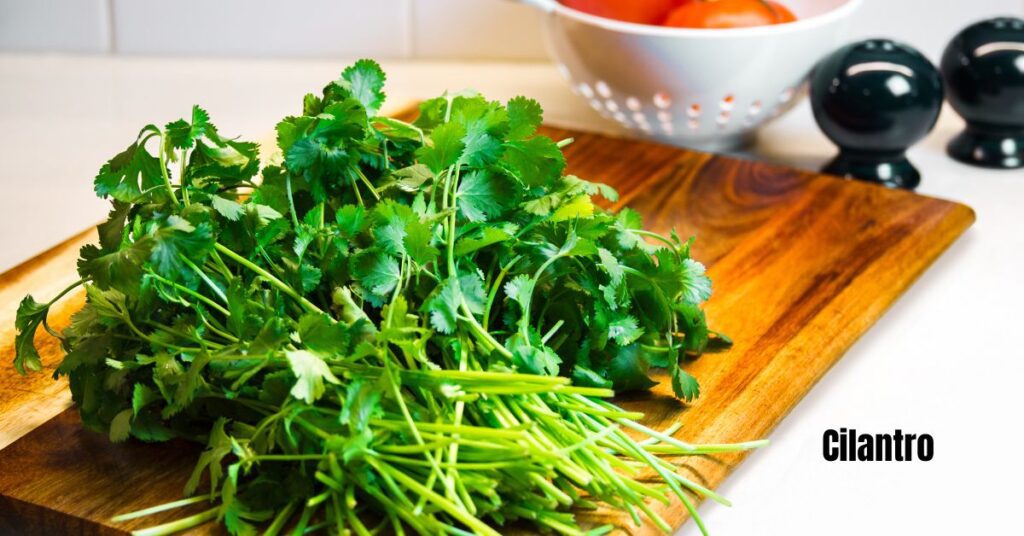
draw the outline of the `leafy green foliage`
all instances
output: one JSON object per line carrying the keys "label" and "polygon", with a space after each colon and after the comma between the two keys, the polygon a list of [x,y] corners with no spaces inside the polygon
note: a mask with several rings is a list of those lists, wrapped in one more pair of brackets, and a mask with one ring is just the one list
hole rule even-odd
{"label": "leafy green foliage", "polygon": [[20,303],[16,315],[16,321],[15,326],[18,331],[15,342],[16,355],[14,364],[20,374],[25,374],[27,370],[40,371],[42,367],[40,356],[34,342],[36,332],[41,323],[45,320],[48,313],[50,304],[40,304],[31,296],[26,296]]}
{"label": "leafy green foliage", "polygon": [[[632,511],[646,511],[645,497],[665,498],[665,490],[613,469],[646,464],[685,502],[684,482],[668,476],[619,425],[641,430],[603,397],[652,387],[651,368],[665,368],[676,396],[691,402],[700,388],[679,361],[728,346],[728,339],[708,329],[701,307],[712,288],[701,264],[690,258],[690,242],[646,231],[638,213],[627,209],[615,214],[601,208],[594,196],[616,199],[613,189],[564,174],[566,162],[558,143],[538,133],[543,111],[534,100],[518,97],[503,105],[469,91],[424,102],[415,124],[376,116],[383,102],[384,72],[366,59],[346,69],[339,79],[303,99],[301,112],[277,124],[277,145],[262,171],[256,144],[222,136],[204,109],[195,106],[189,118],[144,128],[134,143],[103,166],[94,182],[97,195],[112,199],[111,215],[99,228],[100,244],[83,248],[78,268],[88,301],[60,336],[67,354],[55,374],[66,375],[84,423],[115,440],[161,441],[180,437],[207,444],[185,490],[207,494],[218,503],[210,512],[233,534],[254,534],[260,524],[290,523],[295,534],[315,526],[372,534],[402,526],[418,534],[463,533],[497,534],[495,527],[517,519],[565,533],[581,530],[565,506],[601,502]],[[22,373],[43,368],[33,340],[52,303],[25,298],[18,309],[15,367]],[[671,455],[702,453],[671,438],[659,438],[659,452]]]}

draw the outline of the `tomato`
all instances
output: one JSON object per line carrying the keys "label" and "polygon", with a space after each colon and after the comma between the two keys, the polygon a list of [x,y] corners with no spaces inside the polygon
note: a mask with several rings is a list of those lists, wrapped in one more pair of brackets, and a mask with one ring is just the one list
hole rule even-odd
{"label": "tomato", "polygon": [[768,3],[775,11],[777,15],[777,23],[785,23],[797,21],[797,17],[787,8],[778,2],[769,1]]}
{"label": "tomato", "polygon": [[767,2],[763,0],[702,0],[687,2],[670,13],[664,24],[665,26],[695,28],[733,28],[770,25],[797,20],[787,8],[776,2]]}
{"label": "tomato", "polygon": [[564,5],[582,12],[611,19],[628,22],[657,25],[662,23],[669,12],[678,4],[684,4],[693,0],[560,0]]}

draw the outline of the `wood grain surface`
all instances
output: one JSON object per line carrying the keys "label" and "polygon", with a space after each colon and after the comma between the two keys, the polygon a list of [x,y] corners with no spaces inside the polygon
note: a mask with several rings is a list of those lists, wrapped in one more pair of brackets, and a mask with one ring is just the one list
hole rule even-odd
{"label": "wood grain surface", "polygon": [[[698,236],[694,255],[709,265],[716,291],[706,310],[711,324],[737,341],[732,351],[701,357],[688,367],[702,383],[702,397],[689,408],[672,398],[667,380],[646,395],[620,399],[621,404],[648,414],[644,422],[656,428],[683,421],[686,441],[727,442],[766,437],[846,350],[975,219],[971,209],[958,204],[786,168],[687,151],[664,146],[549,128],[546,133],[557,139],[573,137],[576,141],[566,149],[571,173],[615,186],[622,193],[618,206],[628,205],[642,212],[650,229]],[[0,452],[0,534],[115,534],[181,516],[181,511],[116,526],[108,521],[112,515],[179,498],[199,447],[178,442],[165,445],[109,444],[104,436],[82,429],[62,385],[41,374],[21,379],[6,363],[0,370],[0,447],[12,443]],[[87,233],[0,277],[0,351],[7,364],[13,356],[11,323],[17,302],[26,291],[51,296],[73,278],[75,250],[93,235]],[[739,454],[677,460],[697,480],[715,488],[744,457]],[[634,527],[620,512],[598,512],[593,520],[616,523],[624,534],[654,534],[653,526]],[[58,329],[81,304],[81,296],[72,296],[50,316]],[[686,521],[685,511],[678,502],[657,507],[675,527]],[[41,350],[47,368],[59,362],[59,348],[48,342]],[[208,524],[197,533],[217,534],[221,530]]]}

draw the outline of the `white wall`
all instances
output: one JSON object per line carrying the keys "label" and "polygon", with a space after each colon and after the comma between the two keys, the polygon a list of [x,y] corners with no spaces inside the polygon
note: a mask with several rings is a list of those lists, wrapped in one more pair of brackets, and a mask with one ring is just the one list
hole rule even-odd
{"label": "white wall", "polygon": [[[304,57],[338,57],[371,56],[381,58],[478,59],[534,60],[546,58],[536,12],[506,0],[0,0],[0,50],[143,54]],[[1024,0],[865,0],[855,30],[857,36],[889,36],[909,43],[937,58],[946,42],[958,29],[975,20],[999,14],[1024,16]]]}

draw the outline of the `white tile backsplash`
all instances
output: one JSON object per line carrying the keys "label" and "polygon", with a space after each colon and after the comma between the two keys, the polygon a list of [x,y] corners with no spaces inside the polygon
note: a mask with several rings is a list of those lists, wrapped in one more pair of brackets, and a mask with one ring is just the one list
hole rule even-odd
{"label": "white tile backsplash", "polygon": [[[0,50],[32,50],[202,56],[297,57],[354,57],[452,59],[540,60],[546,58],[538,12],[511,0],[41,0],[0,0]],[[955,31],[976,20],[1000,14],[1024,17],[1024,0],[865,0],[854,26],[854,37],[887,36],[914,45],[935,60]]]}
{"label": "white tile backsplash", "polygon": [[0,50],[31,50],[96,53],[109,51],[109,5],[107,0],[0,0]]}
{"label": "white tile backsplash", "polygon": [[416,57],[436,59],[443,58],[536,60],[547,58],[541,30],[541,14],[535,9],[507,0],[413,0],[413,50]]}
{"label": "white tile backsplash", "polygon": [[382,58],[407,58],[410,46],[409,22],[410,0],[173,0],[112,0],[114,17],[114,46],[116,51],[135,54],[300,57],[341,57],[372,56]]}

